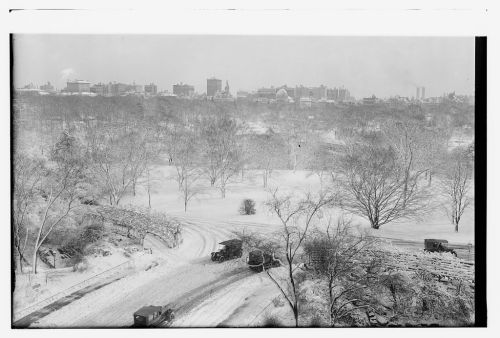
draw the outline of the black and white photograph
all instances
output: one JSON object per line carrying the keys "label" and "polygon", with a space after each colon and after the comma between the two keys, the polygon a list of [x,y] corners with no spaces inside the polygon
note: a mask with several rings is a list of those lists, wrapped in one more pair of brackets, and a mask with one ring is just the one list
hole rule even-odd
{"label": "black and white photograph", "polygon": [[411,328],[485,326],[486,196],[486,37],[446,35],[236,34],[28,33],[11,31],[9,36],[11,81],[10,110],[11,193],[10,224],[11,323],[12,329],[97,328]]}

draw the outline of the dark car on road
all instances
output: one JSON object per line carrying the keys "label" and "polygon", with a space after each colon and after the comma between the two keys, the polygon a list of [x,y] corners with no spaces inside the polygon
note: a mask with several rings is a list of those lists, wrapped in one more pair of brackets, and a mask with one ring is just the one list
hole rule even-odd
{"label": "dark car on road", "polygon": [[222,262],[226,260],[237,258],[241,257],[243,252],[242,247],[242,240],[236,239],[232,239],[218,243],[222,246],[218,251],[211,253],[211,260],[214,261]]}
{"label": "dark car on road", "polygon": [[149,327],[154,326],[166,321],[168,322],[174,320],[174,314],[173,310],[165,306],[155,306],[151,305],[149,306],[145,306],[136,311],[133,315],[134,317],[134,327]]}
{"label": "dark car on road", "polygon": [[457,255],[456,251],[448,247],[448,241],[443,239],[425,239],[424,242],[425,248],[424,250],[428,252],[448,252],[453,254],[453,255],[457,256]]}

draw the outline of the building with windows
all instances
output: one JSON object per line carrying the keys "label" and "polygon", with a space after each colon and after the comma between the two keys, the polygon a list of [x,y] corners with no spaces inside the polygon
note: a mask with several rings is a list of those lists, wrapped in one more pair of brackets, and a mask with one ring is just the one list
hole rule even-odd
{"label": "building with windows", "polygon": [[102,83],[98,83],[91,86],[90,89],[91,93],[96,93],[94,94],[99,95],[103,96],[108,94],[108,85]]}
{"label": "building with windows", "polygon": [[90,93],[90,82],[82,80],[76,80],[72,81],[68,81],[67,84],[65,91],[71,93]]}
{"label": "building with windows", "polygon": [[113,96],[118,96],[125,95],[128,89],[128,85],[123,83],[118,83],[114,82],[108,84],[108,95]]}
{"label": "building with windows", "polygon": [[133,84],[129,86],[129,91],[134,93],[139,94],[144,92],[144,87],[142,85],[136,84],[135,85],[135,81]]}
{"label": "building with windows", "polygon": [[364,105],[372,105],[376,103],[377,103],[378,100],[375,95],[373,95],[370,97],[363,98],[362,102],[363,102]]}
{"label": "building with windows", "polygon": [[295,97],[295,88],[289,87],[286,85],[284,85],[280,87],[279,86],[278,91],[284,89],[287,93],[288,97],[293,98]]}
{"label": "building with windows", "polygon": [[236,95],[238,99],[243,99],[247,98],[252,95],[250,93],[246,91],[242,91],[240,90],[239,92],[238,90]]}
{"label": "building with windows", "polygon": [[190,85],[186,84],[184,84],[181,82],[182,83],[173,85],[173,94],[179,97],[192,97],[194,94],[194,87]]}
{"label": "building with windows", "polygon": [[54,86],[49,82],[46,83],[48,84],[42,85],[40,86],[40,90],[48,92],[54,92],[55,90],[54,91]]}
{"label": "building with windows", "polygon": [[332,100],[336,102],[340,102],[349,101],[351,98],[349,90],[343,87],[337,88],[336,86],[335,88],[331,88],[327,89],[327,98],[328,100]]}
{"label": "building with windows", "polygon": [[153,83],[148,84],[150,85],[145,85],[144,88],[144,92],[149,95],[156,95],[157,93],[157,86]]}
{"label": "building with windows", "polygon": [[277,91],[276,88],[270,87],[272,88],[261,88],[257,90],[257,98],[270,100],[272,99],[276,99],[276,95]]}
{"label": "building with windows", "polygon": [[305,87],[301,85],[302,86],[297,86],[295,89],[295,98],[300,100],[302,98],[309,98],[314,101],[325,100],[327,99],[327,87],[323,85],[322,85],[318,87]]}
{"label": "building with windows", "polygon": [[208,79],[207,80],[207,97],[213,97],[217,95],[217,93],[223,92],[222,91],[222,80],[213,77]]}

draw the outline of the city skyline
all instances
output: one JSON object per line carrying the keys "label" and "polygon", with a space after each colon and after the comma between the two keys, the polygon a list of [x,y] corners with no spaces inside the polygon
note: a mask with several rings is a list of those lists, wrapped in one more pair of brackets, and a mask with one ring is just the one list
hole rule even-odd
{"label": "city skyline", "polygon": [[81,79],[95,83],[111,81],[142,84],[155,83],[160,90],[172,90],[172,84],[181,83],[192,85],[197,93],[206,93],[206,79],[213,76],[224,81],[228,80],[234,95],[239,90],[253,91],[263,87],[287,85],[293,87],[302,85],[307,86],[346,87],[356,99],[367,96],[388,97],[398,95],[411,97],[415,95],[415,87],[426,87],[426,97],[439,96],[445,92],[454,91],[463,94],[474,94],[474,38],[463,38],[303,37],[226,36],[98,35],[15,35],[13,44],[16,61],[24,67],[14,68],[14,83],[16,87],[29,83],[43,84],[49,81],[58,89],[64,88],[68,80]]}

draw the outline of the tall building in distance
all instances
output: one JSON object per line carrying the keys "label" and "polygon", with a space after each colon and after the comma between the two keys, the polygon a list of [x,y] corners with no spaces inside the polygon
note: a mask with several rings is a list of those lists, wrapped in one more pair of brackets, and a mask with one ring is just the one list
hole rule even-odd
{"label": "tall building in distance", "polygon": [[153,83],[148,84],[150,85],[145,85],[144,88],[144,92],[147,94],[152,95],[156,95],[157,93],[157,86]]}
{"label": "tall building in distance", "polygon": [[190,85],[186,84],[184,84],[181,82],[182,83],[173,85],[173,94],[174,94],[180,97],[190,97],[194,95],[194,87]]}
{"label": "tall building in distance", "polygon": [[213,77],[208,79],[207,80],[207,97],[212,97],[216,96],[216,94],[221,92],[222,90],[222,80]]}
{"label": "tall building in distance", "polygon": [[417,87],[416,90],[416,98],[414,99],[419,100],[424,100],[425,98],[425,87]]}
{"label": "tall building in distance", "polygon": [[76,80],[72,81],[68,81],[67,83],[66,92],[75,93],[90,93],[90,82],[82,80]]}

